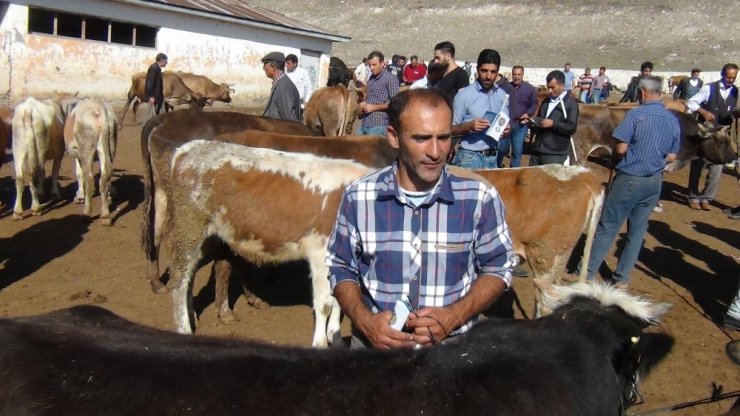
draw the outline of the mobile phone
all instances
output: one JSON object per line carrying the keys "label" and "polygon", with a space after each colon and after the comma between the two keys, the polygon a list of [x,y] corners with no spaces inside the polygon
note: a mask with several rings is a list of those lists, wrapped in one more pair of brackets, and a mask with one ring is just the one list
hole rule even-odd
{"label": "mobile phone", "polygon": [[409,315],[413,309],[411,305],[408,301],[399,299],[396,302],[394,306],[394,311],[390,322],[390,326],[394,329],[398,331],[402,330],[406,322]]}
{"label": "mobile phone", "polygon": [[493,123],[493,122],[497,115],[498,114],[490,111],[488,111],[484,114],[483,118],[487,120],[489,123],[489,124]]}

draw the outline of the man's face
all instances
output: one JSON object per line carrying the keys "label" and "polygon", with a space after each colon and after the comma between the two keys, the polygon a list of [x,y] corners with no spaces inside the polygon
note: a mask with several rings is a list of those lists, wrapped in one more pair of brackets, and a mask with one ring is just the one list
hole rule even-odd
{"label": "man's face", "polygon": [[646,68],[641,71],[642,76],[647,76],[651,75],[652,71],[652,69],[650,68]]}
{"label": "man's face", "polygon": [[565,85],[560,83],[555,79],[551,79],[547,84],[547,86],[550,96],[554,98],[558,96],[562,93],[565,88]]}
{"label": "man's face", "polygon": [[513,69],[511,74],[512,78],[512,82],[514,85],[518,85],[522,83],[523,82],[523,78],[524,70],[520,68],[515,68],[517,69]]}
{"label": "man's face", "polygon": [[599,69],[599,75],[602,75],[602,77],[605,73],[605,69]]}
{"label": "man's face", "polygon": [[726,83],[733,84],[734,84],[735,81],[737,76],[738,70],[734,69],[728,69],[725,73],[724,78]]}
{"label": "man's face", "polygon": [[478,81],[484,90],[488,90],[492,88],[498,74],[499,69],[497,65],[492,63],[488,63],[477,66]]}
{"label": "man's face", "polygon": [[273,78],[276,70],[274,66],[268,61],[263,63],[263,69],[265,73],[265,75],[269,78]]}
{"label": "man's face", "polygon": [[418,61],[417,59],[413,59],[410,61],[410,65],[413,67],[416,67],[418,65]]}
{"label": "man's face", "polygon": [[400,136],[392,127],[388,127],[388,138],[392,147],[399,149],[400,153],[399,174],[399,182],[401,187],[409,191],[423,191],[431,189],[437,182],[445,165],[446,160],[451,150],[451,128],[452,116],[451,111],[447,105],[441,103],[435,107],[421,101],[412,101],[400,116],[401,128]]}
{"label": "man's face", "polygon": [[407,62],[403,59],[399,59],[398,62],[398,66],[400,67],[404,67],[406,63]]}
{"label": "man's face", "polygon": [[449,65],[451,56],[449,54],[445,53],[441,50],[435,50],[434,53],[434,59],[436,63],[440,65],[444,68],[446,69]]}
{"label": "man's face", "polygon": [[292,72],[297,66],[297,62],[290,61],[286,60],[285,63],[285,67],[287,71],[288,72]]}
{"label": "man's face", "polygon": [[377,76],[378,75],[382,72],[385,66],[385,63],[381,61],[378,57],[374,57],[368,60],[368,64],[370,68],[372,74]]}
{"label": "man's face", "polygon": [[165,68],[168,62],[167,60],[161,60],[157,62],[160,68]]}
{"label": "man's face", "polygon": [[566,64],[564,67],[564,71],[566,72],[570,71],[571,67],[569,64]]}

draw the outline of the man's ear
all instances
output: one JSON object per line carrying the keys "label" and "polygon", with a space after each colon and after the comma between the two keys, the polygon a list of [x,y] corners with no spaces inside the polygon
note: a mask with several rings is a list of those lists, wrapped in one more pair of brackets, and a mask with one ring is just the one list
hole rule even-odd
{"label": "man's ear", "polygon": [[400,147],[400,139],[396,131],[393,127],[389,125],[387,128],[387,138],[391,146],[395,149],[399,149]]}

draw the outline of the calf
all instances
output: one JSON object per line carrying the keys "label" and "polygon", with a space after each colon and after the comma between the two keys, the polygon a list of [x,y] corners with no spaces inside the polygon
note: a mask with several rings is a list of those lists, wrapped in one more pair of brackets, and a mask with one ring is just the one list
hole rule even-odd
{"label": "calf", "polygon": [[40,101],[30,97],[17,106],[13,118],[12,126],[14,140],[12,146],[16,175],[16,197],[13,213],[13,219],[23,219],[22,197],[25,184],[29,184],[32,201],[31,211],[32,215],[41,215],[41,207],[39,201],[39,195],[44,195],[43,181],[45,176],[44,165],[47,160],[53,160],[52,175],[52,194],[54,198],[59,199],[58,175],[64,153],[63,127],[67,115],[79,100],[71,96],[63,96],[57,99]]}
{"label": "calf", "polygon": [[356,90],[349,90],[343,85],[332,87],[327,87],[321,88],[315,91],[306,105],[303,116],[305,124],[316,134],[322,134],[326,136],[342,136],[346,134],[352,134],[354,123],[358,109],[358,105],[362,100],[362,95],[360,91]]}
{"label": "calf", "polygon": [[[158,293],[166,293],[165,289],[159,281],[158,252],[159,243],[155,241],[155,232],[162,229],[166,216],[166,195],[169,188],[169,171],[164,169],[156,180],[152,174],[152,162],[149,152],[149,141],[154,137],[159,137],[170,146],[174,148],[195,139],[211,140],[218,135],[231,132],[251,130],[310,136],[312,132],[305,126],[297,122],[280,120],[232,112],[204,112],[189,110],[157,115],[143,125],[140,142],[144,167],[144,187],[145,193],[143,207],[142,232],[142,245],[149,263],[148,277],[153,290]],[[155,195],[159,195],[157,203],[155,207]],[[158,207],[163,209],[157,212]]]}
{"label": "calf", "polygon": [[101,212],[100,216],[101,224],[106,226],[111,224],[108,197],[108,192],[110,180],[113,170],[112,164],[115,157],[117,141],[117,122],[116,117],[112,109],[101,101],[89,99],[81,101],[69,115],[64,125],[64,139],[68,152],[75,158],[78,189],[75,199],[79,201],[84,201],[84,214],[90,216],[92,212],[92,200],[95,189],[93,173],[93,160],[97,154],[100,165],[99,187],[101,198]]}
{"label": "calf", "polygon": [[[339,308],[330,292],[327,278],[328,270],[324,262],[328,237],[332,229],[344,189],[353,180],[369,172],[369,168],[350,161],[327,159],[305,154],[293,154],[213,141],[192,141],[175,149],[154,139],[150,144],[152,159],[163,162],[154,165],[155,175],[163,169],[171,169],[170,192],[167,197],[172,226],[171,237],[173,248],[169,285],[172,290],[174,317],[178,332],[192,333],[192,279],[204,255],[210,255],[210,244],[214,237],[227,244],[233,252],[254,263],[277,263],[301,259],[308,260],[313,282],[313,304],[316,320],[313,347],[325,347],[332,336],[339,331]],[[334,315],[326,327],[330,313]]]}
{"label": "calf", "polygon": [[419,350],[374,351],[316,350],[276,346],[240,340],[185,336],[132,323],[96,306],[79,306],[34,317],[0,319],[0,373],[10,382],[0,383],[0,413],[11,415],[158,415],[205,414],[222,415],[426,415],[569,416],[622,415],[633,402],[636,384],[669,353],[674,339],[667,335],[644,330],[658,321],[667,309],[612,287],[579,284],[544,291],[544,301],[556,308],[552,315],[532,321],[488,319],[449,343]]}
{"label": "calf", "polygon": [[190,73],[176,71],[178,72],[173,72],[184,82],[186,86],[194,92],[201,95],[206,98],[209,105],[214,101],[221,101],[225,103],[230,103],[231,101],[230,93],[234,91],[231,84],[222,83],[218,84],[214,82],[207,77],[202,75],[198,75]]}

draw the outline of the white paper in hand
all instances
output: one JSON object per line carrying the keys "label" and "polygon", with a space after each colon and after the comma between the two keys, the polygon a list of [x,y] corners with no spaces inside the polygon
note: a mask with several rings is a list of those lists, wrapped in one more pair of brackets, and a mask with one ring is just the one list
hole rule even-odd
{"label": "white paper in hand", "polygon": [[503,132],[510,120],[508,116],[503,112],[499,112],[496,117],[493,121],[490,126],[486,131],[486,135],[497,141],[499,141],[503,133]]}
{"label": "white paper in hand", "polygon": [[393,316],[391,320],[390,326],[395,330],[400,331],[404,326],[411,311],[410,305],[406,302],[402,300],[397,300],[394,307],[394,311]]}

